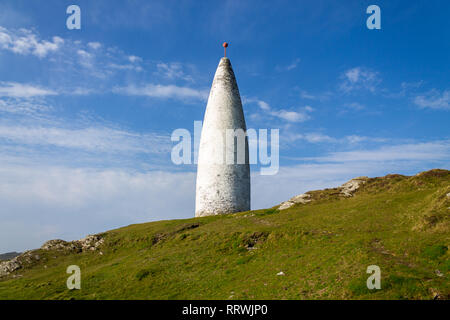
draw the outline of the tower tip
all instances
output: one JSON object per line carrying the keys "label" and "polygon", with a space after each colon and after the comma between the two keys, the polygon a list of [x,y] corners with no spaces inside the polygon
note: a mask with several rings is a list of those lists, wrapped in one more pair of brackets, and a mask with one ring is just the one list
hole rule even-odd
{"label": "tower tip", "polygon": [[228,44],[229,43],[225,42],[221,45],[224,47],[224,57],[226,57],[226,49],[228,46]]}

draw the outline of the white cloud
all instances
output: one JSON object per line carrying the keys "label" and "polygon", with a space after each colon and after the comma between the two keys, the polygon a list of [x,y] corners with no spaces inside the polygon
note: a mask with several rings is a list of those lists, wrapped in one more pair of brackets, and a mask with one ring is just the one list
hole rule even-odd
{"label": "white cloud", "polygon": [[424,82],[423,80],[419,80],[421,81],[411,82],[402,82],[401,85],[402,89],[406,90],[411,89],[415,89],[419,88],[423,86]]}
{"label": "white cloud", "polygon": [[364,142],[369,142],[380,143],[389,141],[389,139],[377,137],[372,137],[356,135],[350,135],[339,138],[330,136],[319,132],[295,133],[288,131],[288,133],[282,135],[283,141],[289,144],[293,143],[297,141],[302,140],[314,144],[331,143],[335,144],[348,145],[353,145],[358,144]]}
{"label": "white cloud", "polygon": [[299,64],[301,60],[300,58],[296,58],[292,63],[288,65],[283,67],[277,66],[276,69],[277,71],[281,71],[285,70],[286,71],[290,71],[298,67]]}
{"label": "white cloud", "polygon": [[125,153],[166,153],[170,151],[170,142],[169,137],[153,134],[139,134],[117,129],[99,126],[76,129],[72,129],[53,126],[35,126],[15,125],[9,124],[5,125],[0,123],[0,142],[5,142],[23,145],[50,146],[65,148],[80,149],[84,151],[107,153],[114,153],[118,152]]}
{"label": "white cloud", "polygon": [[450,90],[446,90],[441,93],[438,90],[434,89],[424,95],[420,95],[415,97],[414,102],[417,105],[422,108],[440,109],[449,110],[450,108]]}
{"label": "white cloud", "polygon": [[113,90],[114,92],[128,95],[141,96],[145,96],[159,98],[167,98],[184,100],[189,99],[202,100],[206,100],[208,95],[208,90],[202,90],[191,88],[172,85],[148,84],[142,87],[138,87],[131,85],[127,87],[116,88]]}
{"label": "white cloud", "polygon": [[129,57],[128,55],[128,60],[133,63],[140,62],[142,62],[142,58],[139,57],[134,55],[130,55]]}
{"label": "white cloud", "polygon": [[11,114],[23,115],[30,117],[42,116],[46,113],[53,109],[52,107],[47,104],[41,103],[38,101],[33,101],[33,99],[25,98],[8,98],[4,99],[0,99],[0,112]]}
{"label": "white cloud", "polygon": [[257,103],[262,110],[266,111],[270,111],[271,108],[270,108],[269,104],[264,101],[258,100]]}
{"label": "white cloud", "polygon": [[316,96],[313,95],[304,90],[303,89],[300,93],[300,96],[305,99],[309,99],[312,100],[316,99]]}
{"label": "white cloud", "polygon": [[55,91],[27,84],[22,84],[14,82],[0,82],[0,96],[6,97],[23,98],[28,98],[32,97],[41,96],[56,95],[57,93]]}
{"label": "white cloud", "polygon": [[[143,60],[139,57],[133,55],[129,55],[114,47],[106,47],[101,43],[96,41],[86,42],[79,40],[62,39],[61,37],[54,36],[51,41],[47,40],[41,40],[39,36],[35,31],[26,29],[10,30],[0,26],[0,50],[5,50],[22,55],[32,55],[42,58],[48,57],[47,62],[52,64],[57,67],[51,69],[47,69],[47,76],[52,77],[59,77],[63,76],[66,80],[70,77],[72,82],[77,86],[76,81],[81,81],[85,84],[87,76],[95,77],[96,83],[100,79],[109,80],[120,71],[133,71],[140,72],[144,70],[140,64]],[[49,74],[54,71],[58,73]]]}
{"label": "white cloud", "polygon": [[286,71],[287,70],[289,71],[294,69],[297,68],[297,67],[301,60],[302,59],[298,58],[294,60],[290,65],[286,67]]}
{"label": "white cloud", "polygon": [[275,110],[265,101],[254,98],[245,98],[244,96],[243,101],[245,103],[256,103],[264,113],[273,117],[279,118],[289,122],[302,122],[306,121],[310,119],[310,113],[314,111],[313,107],[306,106],[297,110],[289,110],[283,109]]}
{"label": "white cloud", "polygon": [[77,49],[77,54],[83,58],[84,59],[88,59],[92,58],[92,54],[91,54],[84,50],[80,49],[78,51]]}
{"label": "white cloud", "polygon": [[169,79],[182,79],[188,81],[193,81],[192,77],[188,75],[186,75],[181,64],[182,63],[158,63],[157,66],[157,73]]}
{"label": "white cloud", "polygon": [[90,42],[86,45],[89,45],[87,46],[93,49],[96,50],[102,47],[101,43],[97,42]]}
{"label": "white cloud", "polygon": [[281,109],[282,110],[275,110],[270,112],[271,115],[282,119],[291,122],[303,122],[310,119],[311,118],[309,114],[308,113],[312,111],[312,109],[307,107],[302,110],[304,111],[293,111]]}
{"label": "white cloud", "polygon": [[340,84],[340,88],[342,91],[347,93],[356,90],[363,89],[368,90],[371,92],[375,92],[377,86],[381,81],[377,72],[372,71],[365,68],[360,67],[356,67],[346,71],[341,77],[344,81]]}
{"label": "white cloud", "polygon": [[94,89],[90,88],[78,87],[77,87],[70,89],[66,89],[65,94],[76,95],[82,96],[84,95],[88,95],[98,92]]}
{"label": "white cloud", "polygon": [[301,139],[306,141],[310,143],[316,143],[330,142],[334,142],[338,141],[334,138],[330,137],[330,136],[319,133],[307,133],[305,134],[300,134],[296,136],[296,140]]}
{"label": "white cloud", "polygon": [[348,162],[348,163],[360,161],[376,161],[380,162],[391,161],[448,161],[450,158],[450,140],[444,140],[442,141],[406,144],[382,146],[377,149],[367,150],[358,150],[338,152],[331,153],[325,156],[310,158],[303,158],[306,160],[312,160],[322,162]]}
{"label": "white cloud", "polygon": [[28,29],[10,30],[0,26],[0,48],[6,50],[23,55],[34,55],[40,58],[46,57],[49,53],[58,51],[64,43],[64,39],[54,36],[51,41],[43,40],[39,39],[39,36]]}
{"label": "white cloud", "polygon": [[109,63],[109,67],[113,69],[122,70],[134,70],[138,72],[144,71],[143,70],[143,68],[139,66],[137,66],[133,64],[124,64],[120,65],[120,64],[111,63],[110,65]]}
{"label": "white cloud", "polygon": [[80,65],[81,65],[85,68],[89,69],[93,69],[94,63],[94,55],[91,53],[87,52],[87,51],[82,49],[79,49],[78,48],[77,53],[79,60]]}

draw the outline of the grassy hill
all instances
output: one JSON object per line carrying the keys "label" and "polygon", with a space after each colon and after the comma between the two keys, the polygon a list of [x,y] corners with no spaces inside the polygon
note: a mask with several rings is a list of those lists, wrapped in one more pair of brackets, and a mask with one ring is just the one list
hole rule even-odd
{"label": "grassy hill", "polygon": [[[274,208],[220,216],[154,222],[129,226],[100,234],[104,242],[92,250],[71,249],[40,249],[33,252],[40,259],[28,259],[23,267],[0,280],[0,299],[324,299],[450,299],[450,263],[448,247],[450,240],[450,171],[436,169],[410,177],[397,175],[369,179],[349,197],[344,197],[337,188],[309,192],[311,202],[295,205],[285,210]],[[82,289],[69,291],[66,287],[66,267],[75,264],[81,267]],[[381,290],[368,290],[366,286],[367,275],[366,270],[368,265],[378,265],[381,269]]]}

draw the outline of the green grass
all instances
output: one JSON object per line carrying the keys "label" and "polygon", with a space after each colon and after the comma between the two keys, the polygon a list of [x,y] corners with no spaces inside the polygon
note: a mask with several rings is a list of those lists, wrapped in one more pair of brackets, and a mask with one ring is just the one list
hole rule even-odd
{"label": "green grass", "polygon": [[[450,230],[449,211],[450,171],[432,170],[413,177],[394,175],[371,179],[351,198],[341,198],[334,189],[311,192],[312,202],[280,211],[274,208],[220,216],[154,222],[129,226],[104,233],[105,241],[99,251],[74,254],[55,251],[40,251],[41,259],[31,267],[15,273],[16,278],[9,277],[0,281],[0,299],[414,299],[432,299],[438,293],[440,298],[449,298],[450,292],[449,254]],[[378,265],[381,269],[381,290],[369,290],[366,286],[367,275],[366,270],[368,265]],[[66,268],[73,263],[81,267],[81,290],[68,290]],[[276,276],[282,270],[285,276]]]}

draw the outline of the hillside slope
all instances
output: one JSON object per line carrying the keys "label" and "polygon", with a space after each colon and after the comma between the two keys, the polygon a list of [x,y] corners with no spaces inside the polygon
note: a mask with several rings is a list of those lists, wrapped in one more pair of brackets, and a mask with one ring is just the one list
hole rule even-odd
{"label": "hillside slope", "polygon": [[[362,178],[363,182],[354,188],[352,182],[345,187],[312,191],[298,198],[309,200],[291,203],[283,210],[275,208],[219,216],[155,222],[128,226],[70,243],[59,241],[48,242],[40,249],[18,256],[19,268],[0,278],[0,299],[450,299],[450,261],[448,248],[450,241],[450,171],[435,169],[411,177],[394,175],[377,178]],[[381,269],[381,290],[368,290],[366,285],[368,265],[378,265]],[[81,268],[81,290],[68,290],[66,268],[74,264]]]}

